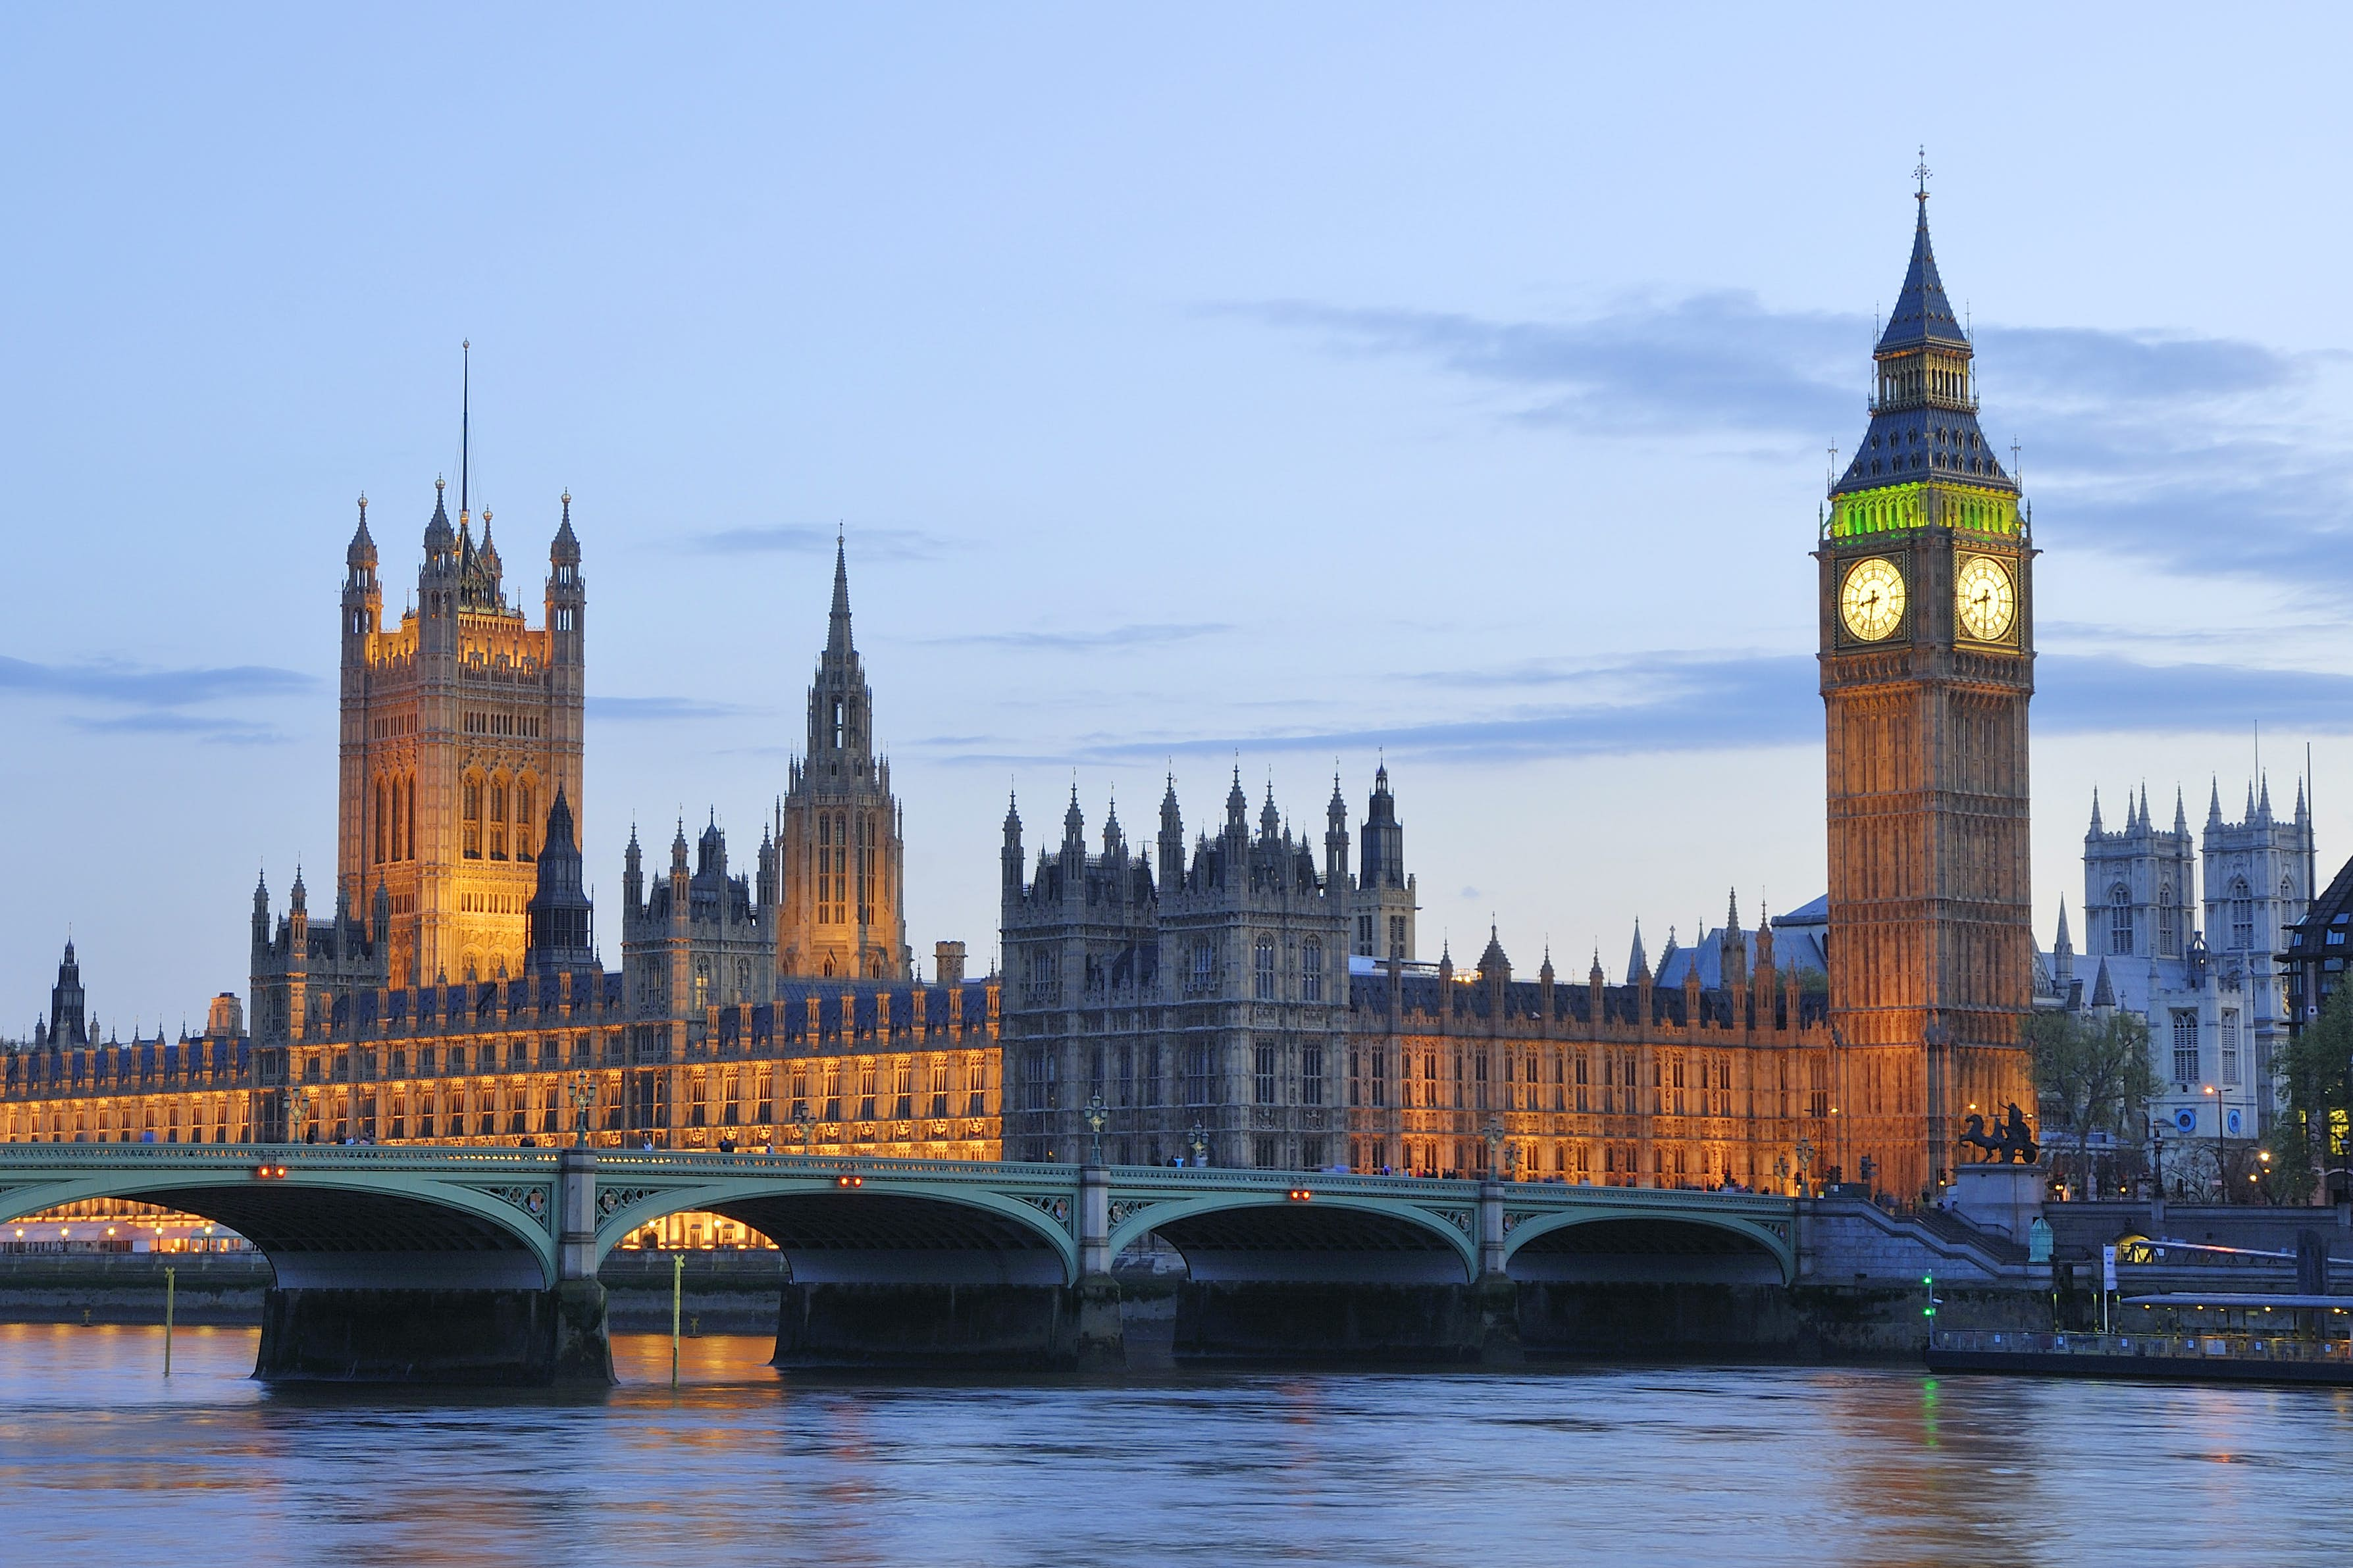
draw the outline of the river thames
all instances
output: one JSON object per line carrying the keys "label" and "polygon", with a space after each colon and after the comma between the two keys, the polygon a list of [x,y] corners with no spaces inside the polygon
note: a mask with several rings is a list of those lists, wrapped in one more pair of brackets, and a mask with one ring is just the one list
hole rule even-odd
{"label": "river thames", "polygon": [[688,1340],[681,1389],[671,1392],[665,1338],[616,1340],[622,1387],[591,1396],[266,1389],[251,1382],[252,1331],[181,1330],[167,1383],[156,1330],[0,1325],[0,1561],[33,1563],[500,1564],[689,1561],[702,1564],[1508,1563],[2313,1563],[2346,1561],[2344,1494],[2353,1466],[2353,1393],[1932,1377],[1904,1368],[1661,1368],[1540,1370],[1525,1373],[1204,1373],[1143,1381],[808,1379],[767,1369],[765,1338]]}

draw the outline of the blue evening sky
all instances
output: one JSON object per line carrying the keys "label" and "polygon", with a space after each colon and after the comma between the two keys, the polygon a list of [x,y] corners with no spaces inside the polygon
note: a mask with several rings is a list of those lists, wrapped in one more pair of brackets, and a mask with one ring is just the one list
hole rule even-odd
{"label": "blue evening sky", "polygon": [[558,492],[570,487],[591,595],[587,862],[611,900],[624,839],[715,808],[746,858],[799,735],[837,525],[910,841],[910,941],[995,949],[997,822],[1017,786],[1034,855],[1077,784],[1093,837],[1112,792],[1138,838],[1173,764],[1190,827],[1215,816],[1233,766],[1319,838],[1335,760],[1355,816],[1385,747],[1424,898],[1423,943],[1475,955],[1492,913],[1515,962],[1621,967],[1635,917],[1650,937],[1813,897],[1824,883],[1811,542],[1829,455],[1862,432],[1873,314],[1901,280],[1923,140],[1943,276],[1976,322],[1988,435],[2021,443],[2042,555],[2034,758],[2037,923],[2080,901],[2079,845],[2091,795],[2243,798],[2259,721],[2280,807],[2314,742],[2325,873],[2353,847],[2344,205],[2346,13],[2326,8],[1980,6],[1940,17],[1857,8],[1306,5],[1171,7],[11,7],[0,14],[5,193],[0,387],[0,1033],[28,1029],[70,923],[100,1017],[117,1029],[200,1020],[207,994],[245,986],[248,903],[258,865],[280,900],[298,859],[332,902],[336,585],[363,489],[396,613],[439,473],[456,468],[458,342],[474,342],[474,490],[533,619]]}

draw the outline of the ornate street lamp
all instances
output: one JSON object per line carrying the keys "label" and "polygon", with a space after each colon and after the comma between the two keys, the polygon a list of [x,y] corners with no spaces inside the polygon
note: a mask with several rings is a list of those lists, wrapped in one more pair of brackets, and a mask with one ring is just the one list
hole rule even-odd
{"label": "ornate street lamp", "polygon": [[575,1074],[570,1085],[570,1099],[575,1110],[575,1147],[588,1147],[591,1114],[598,1100],[597,1086],[591,1073],[584,1069]]}
{"label": "ornate street lamp", "polygon": [[1092,1093],[1082,1117],[1092,1136],[1090,1163],[1099,1164],[1103,1163],[1101,1132],[1109,1120],[1106,1107],[1100,1091]]}
{"label": "ornate street lamp", "polygon": [[1209,1142],[1202,1123],[1197,1121],[1192,1129],[1188,1140],[1188,1144],[1196,1166],[1206,1166],[1208,1163]]}

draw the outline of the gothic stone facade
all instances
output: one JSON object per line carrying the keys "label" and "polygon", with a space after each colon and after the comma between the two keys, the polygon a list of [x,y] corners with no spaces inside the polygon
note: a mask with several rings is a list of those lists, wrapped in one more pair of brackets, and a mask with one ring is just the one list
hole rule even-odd
{"label": "gothic stone facade", "polygon": [[2034,1105],[2019,1023],[2029,1005],[2033,958],[2029,900],[2028,705],[2032,692],[2032,554],[2018,489],[1978,427],[1971,344],[1950,306],[1930,247],[1923,191],[1908,275],[1878,346],[1870,427],[1831,493],[1818,550],[1820,688],[1825,706],[1831,1024],[1857,1091],[1847,1135],[1896,1192],[1917,1194],[1946,1179],[1958,1157],[1966,1110]]}
{"label": "gothic stone facade", "polygon": [[368,908],[379,889],[389,896],[385,959],[390,981],[401,986],[485,980],[517,972],[527,940],[523,907],[532,895],[536,839],[556,790],[566,791],[576,810],[582,798],[585,590],[567,496],[550,549],[543,624],[534,629],[506,598],[487,509],[478,548],[465,510],[452,531],[438,481],[413,606],[387,631],[364,499],[348,555],[342,609],[337,895],[353,908]]}

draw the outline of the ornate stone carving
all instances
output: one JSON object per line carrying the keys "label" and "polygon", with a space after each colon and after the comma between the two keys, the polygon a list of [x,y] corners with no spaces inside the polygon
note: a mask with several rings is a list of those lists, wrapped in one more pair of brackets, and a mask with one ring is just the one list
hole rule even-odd
{"label": "ornate stone carving", "polygon": [[1467,1237],[1473,1233],[1474,1215],[1469,1211],[1457,1209],[1442,1209],[1431,1211],[1440,1218],[1451,1223]]}

